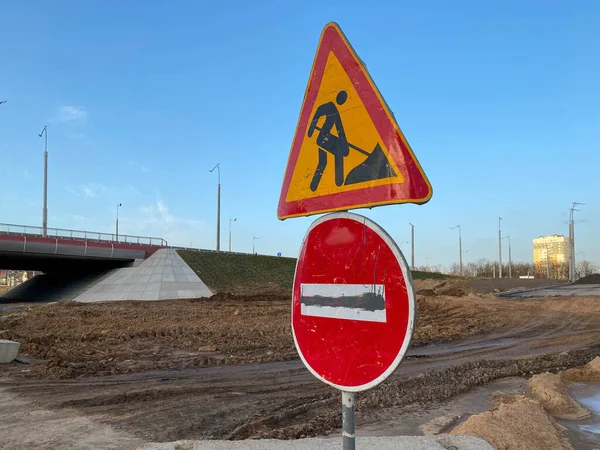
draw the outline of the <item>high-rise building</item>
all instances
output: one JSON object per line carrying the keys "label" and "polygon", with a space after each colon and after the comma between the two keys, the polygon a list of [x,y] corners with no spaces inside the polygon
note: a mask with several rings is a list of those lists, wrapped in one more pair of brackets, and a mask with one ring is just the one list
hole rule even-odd
{"label": "high-rise building", "polygon": [[533,239],[533,261],[535,267],[545,268],[549,265],[550,267],[563,266],[568,267],[570,255],[570,249],[569,238],[562,235],[550,235]]}

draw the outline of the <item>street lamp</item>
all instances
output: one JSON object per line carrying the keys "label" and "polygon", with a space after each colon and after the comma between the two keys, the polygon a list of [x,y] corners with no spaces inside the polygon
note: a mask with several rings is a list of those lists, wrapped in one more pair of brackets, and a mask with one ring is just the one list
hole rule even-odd
{"label": "street lamp", "polygon": [[463,255],[462,248],[462,242],[461,229],[461,225],[457,225],[455,226],[450,228],[450,229],[454,229],[458,228],[459,234],[459,267],[460,275],[463,276],[463,268],[462,253]]}
{"label": "street lamp", "polygon": [[122,203],[118,203],[117,205],[116,212],[116,240],[118,243],[119,235],[119,209],[122,205]]}
{"label": "street lamp", "polygon": [[218,163],[208,172],[212,173],[216,168],[218,172],[218,184],[217,207],[217,234],[216,251],[219,252],[220,250],[220,192],[221,188],[220,177],[220,164]]}
{"label": "street lamp", "polygon": [[429,260],[432,258],[429,256],[427,256],[425,257],[426,261],[426,271],[429,272]]}
{"label": "street lamp", "polygon": [[46,237],[47,235],[47,168],[48,162],[47,139],[48,134],[47,129],[45,125],[41,133],[39,133],[39,137],[45,136],[44,165],[44,180],[43,203],[43,209],[42,232],[43,236]]}
{"label": "street lamp", "polygon": [[233,251],[232,250],[232,222],[238,221],[237,220],[237,218],[233,218],[232,220],[230,217],[229,222],[229,252]]}
{"label": "street lamp", "polygon": [[255,241],[259,239],[258,237],[253,237],[253,248],[252,253],[255,254]]}
{"label": "street lamp", "polygon": [[511,248],[511,243],[510,236],[505,236],[505,237],[501,239],[508,239],[509,247],[508,253],[509,263],[509,273],[508,277],[511,278],[512,278],[512,267]]}
{"label": "street lamp", "polygon": [[414,224],[410,223],[409,224],[411,227],[411,270],[414,270],[415,268],[414,264],[415,260],[415,250],[414,231]]}
{"label": "street lamp", "polygon": [[502,278],[502,252],[501,239],[502,241],[501,232],[501,223],[502,219],[503,218],[499,217],[498,240],[498,244],[499,264],[499,278]]}
{"label": "street lamp", "polygon": [[570,209],[569,224],[569,243],[570,247],[569,258],[569,279],[571,282],[575,281],[575,244],[574,221],[574,212],[580,210],[576,209],[576,205],[584,205],[584,203],[577,202],[573,202]]}

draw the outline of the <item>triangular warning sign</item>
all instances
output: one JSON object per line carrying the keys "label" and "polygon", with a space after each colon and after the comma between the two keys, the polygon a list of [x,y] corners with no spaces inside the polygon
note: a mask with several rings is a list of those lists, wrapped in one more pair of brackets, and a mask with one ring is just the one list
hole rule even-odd
{"label": "triangular warning sign", "polygon": [[285,174],[278,207],[278,218],[283,219],[335,211],[400,203],[425,203],[431,198],[432,188],[393,116],[361,61],[336,23],[328,23],[322,33],[305,94]]}

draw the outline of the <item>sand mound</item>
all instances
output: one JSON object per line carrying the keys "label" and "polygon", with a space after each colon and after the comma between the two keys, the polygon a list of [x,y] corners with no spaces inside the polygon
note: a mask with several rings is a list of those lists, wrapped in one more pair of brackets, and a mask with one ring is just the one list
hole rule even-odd
{"label": "sand mound", "polygon": [[543,373],[532,377],[529,382],[529,387],[533,395],[550,415],[562,419],[578,419],[588,416],[590,413],[580,405],[572,399],[568,393],[567,388],[560,375],[548,373]]}
{"label": "sand mound", "polygon": [[523,396],[512,396],[504,400],[496,409],[472,416],[453,430],[450,434],[455,435],[469,435],[486,439],[496,450],[565,450],[570,448],[565,442],[560,428],[545,412],[539,403]]}
{"label": "sand mound", "polygon": [[581,368],[576,368],[567,370],[563,372],[562,377],[564,380],[572,382],[600,382],[600,357],[597,357]]}
{"label": "sand mound", "polygon": [[449,296],[462,297],[474,293],[467,281],[455,279],[441,280],[425,279],[427,280],[417,280],[414,282],[417,293],[426,296]]}
{"label": "sand mound", "polygon": [[576,284],[600,284],[600,274],[594,274],[581,278],[574,283]]}

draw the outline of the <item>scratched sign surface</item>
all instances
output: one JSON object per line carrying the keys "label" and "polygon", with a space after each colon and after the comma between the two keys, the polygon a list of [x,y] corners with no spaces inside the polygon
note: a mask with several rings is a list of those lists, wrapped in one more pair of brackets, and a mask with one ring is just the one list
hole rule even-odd
{"label": "scratched sign surface", "polygon": [[283,182],[278,209],[279,219],[361,207],[400,203],[425,203],[431,198],[432,190],[429,182],[395,120],[365,68],[336,23],[330,23],[323,30],[307,87]]}
{"label": "scratched sign surface", "polygon": [[415,321],[415,293],[410,272],[399,248],[385,231],[366,217],[346,212],[338,212],[321,217],[311,225],[301,247],[294,281],[292,307],[292,330],[298,352],[305,365],[319,379],[339,389],[352,392],[366,390],[381,382],[394,371],[404,356],[411,339]]}

